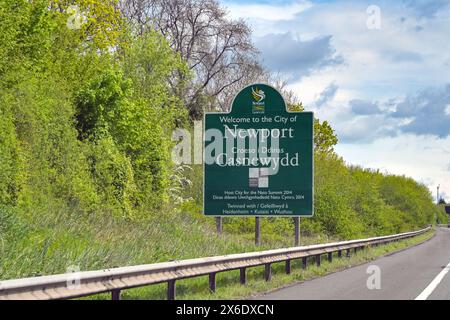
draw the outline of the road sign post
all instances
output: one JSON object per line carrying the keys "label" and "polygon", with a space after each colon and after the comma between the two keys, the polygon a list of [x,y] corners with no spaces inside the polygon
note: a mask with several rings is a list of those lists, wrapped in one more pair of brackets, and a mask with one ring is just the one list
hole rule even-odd
{"label": "road sign post", "polygon": [[256,217],[255,220],[255,245],[258,246],[259,246],[261,242],[260,235],[261,226],[260,225],[260,217]]}
{"label": "road sign post", "polygon": [[223,222],[222,217],[216,217],[216,227],[218,235],[221,235],[222,233],[223,226]]}
{"label": "road sign post", "polygon": [[[260,228],[260,217],[311,217],[313,213],[313,133],[314,115],[310,112],[292,113],[288,111],[284,99],[278,91],[268,85],[260,84],[246,87],[235,97],[230,113],[205,113],[204,125],[204,215],[225,217],[234,216],[257,216],[256,225]],[[299,223],[296,222],[296,243],[299,242]],[[255,226],[255,240],[260,241],[259,229]]]}
{"label": "road sign post", "polygon": [[299,246],[300,244],[300,217],[296,217],[294,218],[295,232],[295,246]]}

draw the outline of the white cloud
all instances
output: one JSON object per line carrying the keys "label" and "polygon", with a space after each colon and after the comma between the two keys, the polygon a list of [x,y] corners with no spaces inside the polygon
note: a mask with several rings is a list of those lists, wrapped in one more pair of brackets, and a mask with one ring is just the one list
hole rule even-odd
{"label": "white cloud", "polygon": [[228,2],[224,2],[229,11],[231,17],[235,18],[254,19],[258,19],[270,21],[291,20],[295,19],[296,15],[312,7],[312,3],[308,1],[299,1],[284,5],[260,4],[251,4]]}
{"label": "white cloud", "polygon": [[311,71],[342,64],[343,62],[342,58],[335,54],[335,50],[331,44],[332,36],[314,38],[309,40],[296,39],[289,31],[288,33],[271,34],[267,34],[257,39],[256,44],[261,53],[262,61],[266,67],[273,71],[282,73],[287,77],[296,79],[310,73]]}
{"label": "white cloud", "polygon": [[[291,70],[298,76],[289,85],[308,109],[314,110],[320,119],[329,121],[336,130],[341,141],[337,149],[349,162],[375,168],[384,168],[392,173],[405,174],[425,183],[434,191],[434,184],[441,183],[444,192],[450,195],[449,174],[450,137],[413,136],[420,129],[422,134],[435,133],[423,127],[418,128],[417,124],[428,119],[415,112],[409,117],[393,118],[393,114],[400,103],[409,97],[430,88],[440,89],[450,82],[450,68],[448,32],[450,28],[450,11],[444,9],[448,0],[432,0],[378,1],[377,5],[381,8],[382,30],[368,30],[367,25],[367,7],[373,2],[356,0],[331,1],[310,1],[306,7],[295,10],[288,9],[299,2],[285,2],[281,5],[233,3],[232,16],[246,18],[254,31],[255,42],[269,34],[283,34],[290,33],[303,41],[331,36],[330,47],[345,63],[340,65],[318,66],[309,70]],[[377,103],[380,108],[380,114],[355,114],[350,105],[351,100],[360,100]],[[331,85],[339,88],[327,99],[322,99]],[[439,114],[446,116],[450,115],[450,107],[445,103]],[[278,69],[283,61],[275,61]],[[424,5],[427,9],[426,15],[421,9]],[[401,129],[410,128],[410,134]],[[250,6],[254,13],[248,13]],[[425,115],[427,107],[422,110]]]}
{"label": "white cloud", "polygon": [[342,55],[347,65],[346,69],[330,70],[330,74],[335,77],[334,82],[341,88],[357,91],[358,96],[352,98],[379,100],[416,91],[432,84],[441,85],[449,81],[450,65],[445,66],[446,52],[450,52],[450,44],[447,40],[450,21],[429,22],[421,32],[416,32],[414,28],[416,21],[412,18],[410,22],[401,22],[400,17],[405,13],[401,8],[382,7],[383,28],[379,30],[368,30],[365,26],[366,14],[364,5],[355,5],[350,7],[340,4],[334,4],[306,12],[302,17],[288,25],[284,24],[287,28],[291,28],[297,32],[309,34],[314,31],[319,35],[333,35],[333,44],[338,54]]}
{"label": "white cloud", "polygon": [[394,174],[405,175],[411,177],[428,186],[431,191],[436,190],[436,187],[439,183],[443,192],[450,195],[450,170],[448,170],[450,154],[450,137],[443,139],[430,136],[417,136],[408,134],[402,136],[380,139],[364,146],[363,149],[360,145],[352,144],[341,144],[337,146],[336,150],[349,163],[362,165],[364,167],[378,169]]}
{"label": "white cloud", "polygon": [[[254,31],[255,41],[270,33],[291,33],[301,40],[332,36],[332,45],[338,55],[342,56],[346,64],[346,68],[336,68],[328,70],[329,80],[344,90],[355,92],[357,95],[350,98],[382,100],[409,93],[422,89],[432,84],[441,85],[449,81],[450,63],[445,52],[450,52],[450,43],[448,39],[448,31],[450,27],[450,19],[440,19],[423,21],[412,14],[411,10],[396,2],[384,3],[381,7],[383,26],[381,30],[370,30],[366,28],[367,12],[367,4],[359,1],[337,1],[332,3],[314,3],[309,9],[292,16],[286,8],[290,5],[278,6],[270,5],[281,10],[270,8],[270,20],[260,18],[249,21]],[[235,16],[244,16],[248,5],[244,4],[233,4]],[[271,7],[265,4],[257,5],[249,5],[264,10]],[[306,77],[323,77],[323,73],[312,73]],[[417,26],[420,22],[422,30],[418,33]],[[298,74],[306,76],[302,69]],[[286,13],[291,17],[286,20]],[[296,81],[303,81],[304,77]],[[323,84],[321,90],[327,85]],[[314,94],[319,94],[320,90]]]}

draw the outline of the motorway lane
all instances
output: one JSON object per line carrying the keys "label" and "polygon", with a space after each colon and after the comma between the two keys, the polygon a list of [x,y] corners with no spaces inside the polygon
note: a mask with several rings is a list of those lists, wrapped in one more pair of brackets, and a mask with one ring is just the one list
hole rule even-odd
{"label": "motorway lane", "polygon": [[[376,260],[366,264],[288,287],[258,297],[255,299],[270,300],[385,300],[415,300],[450,262],[450,229],[444,228],[437,228],[435,236],[429,241],[409,249]],[[444,277],[427,299],[450,300],[450,271]],[[367,281],[370,276],[367,272],[368,266],[379,266],[381,273],[381,290],[368,290]]]}
{"label": "motorway lane", "polygon": [[[433,293],[429,296],[428,300],[450,300],[450,273],[447,273],[447,274],[441,282],[436,288]],[[446,233],[450,235],[450,229],[446,228],[443,228],[440,230],[448,232]],[[445,242],[446,238],[441,236],[440,241]],[[443,246],[445,246],[445,243],[442,243]]]}

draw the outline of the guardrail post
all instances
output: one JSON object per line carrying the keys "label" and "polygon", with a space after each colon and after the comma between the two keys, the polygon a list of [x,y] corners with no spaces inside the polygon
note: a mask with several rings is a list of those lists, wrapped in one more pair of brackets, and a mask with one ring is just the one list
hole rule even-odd
{"label": "guardrail post", "polygon": [[168,300],[175,300],[176,294],[176,281],[174,280],[170,280],[166,283],[168,284],[167,297]]}
{"label": "guardrail post", "polygon": [[350,253],[351,249],[347,249],[346,252],[346,257],[349,258],[350,257]]}
{"label": "guardrail post", "polygon": [[333,252],[329,252],[328,255],[328,261],[331,262],[332,262],[333,258]]}
{"label": "guardrail post", "polygon": [[121,292],[121,290],[115,289],[116,290],[112,290],[111,293],[111,299],[114,300],[120,300]]}
{"label": "guardrail post", "polygon": [[209,276],[209,283],[210,291],[213,293],[217,292],[216,291],[216,273],[210,273]]}
{"label": "guardrail post", "polygon": [[319,268],[321,264],[321,255],[319,254],[320,255],[316,255],[316,264]]}
{"label": "guardrail post", "polygon": [[266,265],[265,263],[265,268],[264,275],[265,281],[270,281],[271,279],[271,265],[272,264],[268,263]]}
{"label": "guardrail post", "polygon": [[355,247],[354,250],[355,255],[356,254],[358,250],[358,247]]}
{"label": "guardrail post", "polygon": [[302,260],[302,269],[306,269],[307,267],[307,257],[303,257]]}
{"label": "guardrail post", "polygon": [[342,256],[342,250],[338,250],[338,258],[341,258]]}
{"label": "guardrail post", "polygon": [[240,268],[240,284],[244,285],[246,282],[246,268]]}
{"label": "guardrail post", "polygon": [[286,260],[285,268],[286,274],[289,274],[287,275],[291,274],[291,260]]}

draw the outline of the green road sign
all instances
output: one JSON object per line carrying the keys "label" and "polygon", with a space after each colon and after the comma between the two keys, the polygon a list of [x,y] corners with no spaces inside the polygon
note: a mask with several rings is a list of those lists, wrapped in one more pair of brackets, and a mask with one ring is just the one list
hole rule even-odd
{"label": "green road sign", "polygon": [[312,112],[292,113],[288,112],[283,98],[279,92],[270,86],[262,84],[255,84],[245,88],[236,96],[230,113],[209,113],[204,116],[204,215],[214,216],[313,216],[313,129],[314,117]]}

